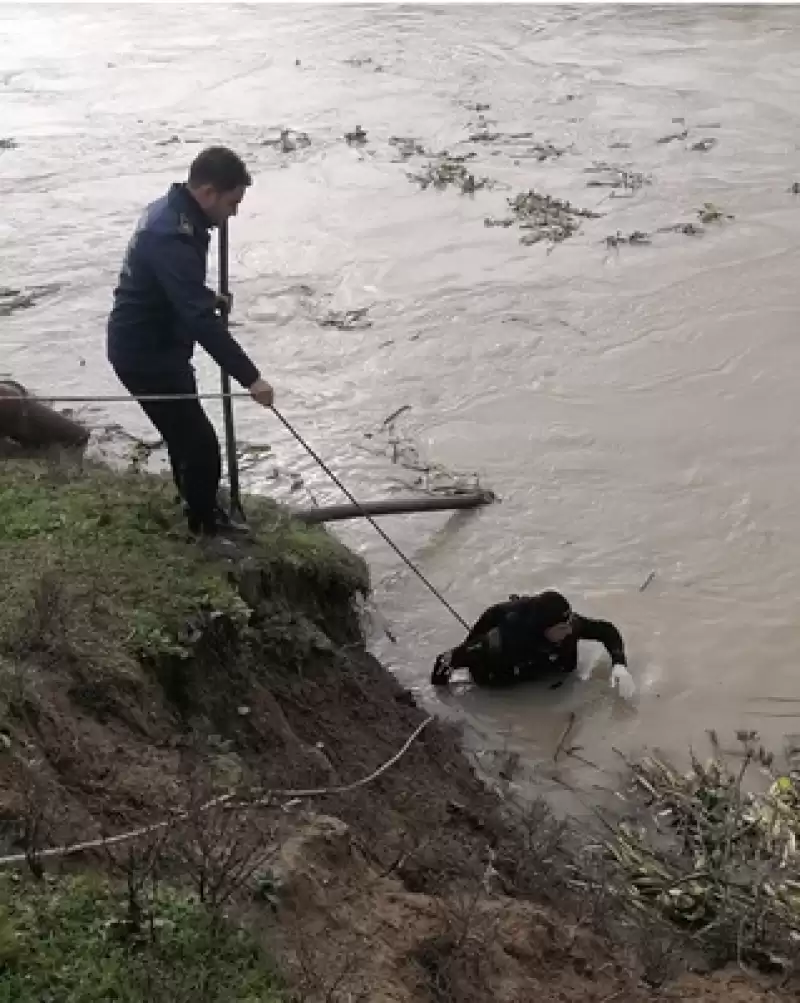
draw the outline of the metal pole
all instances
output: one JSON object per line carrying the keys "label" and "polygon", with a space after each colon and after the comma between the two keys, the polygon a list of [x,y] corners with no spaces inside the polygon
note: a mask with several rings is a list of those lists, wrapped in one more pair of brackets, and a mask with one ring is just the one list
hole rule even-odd
{"label": "metal pole", "polygon": [[[221,373],[221,386],[223,398],[223,415],[225,431],[226,456],[230,493],[230,513],[232,517],[243,521],[245,517],[240,498],[238,462],[230,379],[224,369]],[[218,266],[219,270],[218,293],[224,297],[229,296],[229,250],[227,222],[223,222],[219,227]],[[223,319],[227,325],[229,310],[224,304],[221,309]]]}

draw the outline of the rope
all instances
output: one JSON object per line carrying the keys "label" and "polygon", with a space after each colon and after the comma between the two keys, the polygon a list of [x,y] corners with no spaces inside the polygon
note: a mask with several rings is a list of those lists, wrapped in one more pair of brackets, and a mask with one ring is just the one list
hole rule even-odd
{"label": "rope", "polygon": [[341,481],[279,411],[273,405],[271,409],[278,419],[290,433],[359,511],[362,517],[366,518],[376,531],[429,590],[465,629],[469,631],[469,625],[419,569],[402,551],[379,525],[373,517],[367,513],[363,507]]}
{"label": "rope", "polygon": [[[79,404],[102,403],[123,403],[132,401],[143,402],[175,401],[187,399],[201,400],[249,398],[252,396],[246,391],[233,391],[229,393],[215,392],[209,392],[190,394],[185,393],[142,395],[110,395],[76,396],[72,395],[58,396],[20,394],[21,399],[46,404]],[[4,385],[13,385],[21,389],[18,384],[14,384],[8,380],[0,380],[0,387]],[[15,402],[18,398],[1,398],[0,403]]]}
{"label": "rope", "polygon": [[[459,623],[465,630],[469,630],[469,625],[441,593],[395,543],[327,465],[291,424],[273,405],[271,410],[282,424],[313,459],[396,554]],[[24,395],[24,400],[64,404],[69,403],[115,403],[135,400],[139,402],[172,401],[187,399],[221,399],[251,397],[247,391],[238,391],[229,393],[162,394],[156,395],[104,395],[91,397],[75,396],[42,396]]]}
{"label": "rope", "polygon": [[434,716],[429,716],[419,725],[396,754],[367,776],[345,785],[324,788],[292,790],[290,789],[273,791],[266,797],[251,803],[243,803],[240,807],[255,807],[269,804],[272,798],[276,796],[295,798],[305,798],[347,793],[371,783],[399,761],[428,724],[435,720]]}
{"label": "rope", "polygon": [[[206,812],[215,807],[228,805],[235,810],[246,810],[269,805],[275,797],[287,797],[293,799],[307,798],[346,793],[373,782],[402,758],[421,733],[435,719],[430,715],[414,731],[397,753],[370,774],[349,784],[305,790],[281,789],[271,791],[267,796],[251,802],[234,802],[232,792],[215,798],[200,806],[198,812]],[[127,832],[72,844],[46,848],[33,855],[37,859],[62,858],[79,853],[129,842],[167,828],[175,823],[189,817],[189,812],[183,811],[171,818],[134,829]],[[9,867],[27,863],[31,854],[19,853],[0,857],[0,867]]]}

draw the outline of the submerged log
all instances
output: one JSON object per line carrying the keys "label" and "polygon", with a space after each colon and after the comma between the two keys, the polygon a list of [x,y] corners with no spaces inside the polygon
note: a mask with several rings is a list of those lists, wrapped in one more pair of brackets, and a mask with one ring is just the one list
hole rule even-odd
{"label": "submerged log", "polygon": [[24,447],[37,449],[55,446],[82,448],[88,442],[90,431],[81,424],[40,402],[29,397],[27,389],[19,383],[9,379],[0,381],[0,438],[9,438]]}
{"label": "submerged log", "polygon": [[473,491],[435,497],[417,497],[379,500],[363,502],[359,505],[347,504],[309,508],[296,510],[292,513],[294,517],[308,524],[337,521],[370,516],[431,512],[435,511],[472,509],[490,504],[496,500],[496,496],[490,491]]}

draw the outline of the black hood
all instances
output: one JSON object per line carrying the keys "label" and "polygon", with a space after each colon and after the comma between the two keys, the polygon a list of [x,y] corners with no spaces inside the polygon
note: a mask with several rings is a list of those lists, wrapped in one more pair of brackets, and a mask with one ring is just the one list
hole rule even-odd
{"label": "black hood", "polygon": [[561,593],[553,590],[547,590],[534,597],[532,603],[537,619],[541,625],[541,629],[545,630],[567,620],[572,611],[569,603]]}
{"label": "black hood", "polygon": [[533,596],[511,596],[512,611],[524,622],[526,632],[542,632],[566,620],[572,612],[570,604],[562,594],[554,590],[547,590]]}

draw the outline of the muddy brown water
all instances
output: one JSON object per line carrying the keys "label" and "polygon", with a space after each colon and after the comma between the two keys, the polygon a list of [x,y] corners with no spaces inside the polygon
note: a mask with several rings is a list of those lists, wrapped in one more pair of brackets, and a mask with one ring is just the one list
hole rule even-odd
{"label": "muddy brown water", "polygon": [[[560,586],[582,611],[612,617],[624,632],[641,695],[633,708],[609,698],[607,667],[558,691],[455,692],[439,702],[426,683],[432,656],[461,637],[461,628],[366,526],[342,525],[340,533],[372,561],[379,603],[399,642],[375,640],[379,654],[433,706],[470,721],[486,747],[504,745],[546,768],[570,712],[578,714],[572,741],[599,767],[614,767],[614,748],[702,746],[705,729],[755,728],[771,742],[800,727],[800,697],[798,416],[800,198],[787,190],[796,179],[800,96],[800,13],[794,7],[268,6],[3,6],[0,10],[0,136],[16,141],[0,151],[0,286],[55,286],[33,306],[0,319],[0,370],[43,392],[105,394],[119,391],[104,361],[104,322],[121,254],[140,207],[182,174],[201,143],[225,141],[247,157],[257,180],[231,230],[237,333],[277,387],[278,403],[352,488],[366,498],[411,475],[366,435],[403,404],[402,430],[431,461],[479,475],[503,502],[475,515],[389,518],[382,524],[468,620],[510,592]],[[297,500],[338,501],[339,495],[275,422],[246,402],[236,408],[242,439],[273,445],[274,455],[247,471],[247,486]],[[484,217],[505,215],[505,198],[530,187],[606,214],[560,245],[522,246],[519,228],[486,228]],[[406,177],[428,163],[421,155],[402,163],[392,136],[411,137],[428,150],[479,154],[470,169],[499,183],[473,195],[421,189]],[[708,201],[736,218],[708,224],[702,236],[656,232],[650,244],[608,248],[604,237],[686,223]],[[629,192],[586,186],[598,161],[644,175],[651,182]],[[99,405],[84,412],[95,423],[119,422],[135,434],[150,434],[134,405]],[[365,308],[372,326],[341,330],[316,323],[326,312]],[[269,143],[283,126],[307,133],[312,143],[286,155]],[[565,778],[589,786],[604,776],[580,764],[567,764]],[[566,151],[540,163],[530,152],[536,142]],[[198,359],[204,388],[217,387],[213,367]],[[353,147],[341,138],[360,124],[367,144]],[[480,131],[501,135],[484,143],[467,140]]]}

